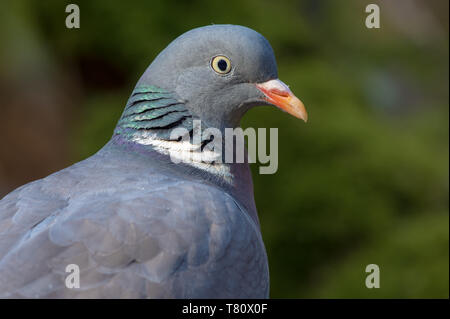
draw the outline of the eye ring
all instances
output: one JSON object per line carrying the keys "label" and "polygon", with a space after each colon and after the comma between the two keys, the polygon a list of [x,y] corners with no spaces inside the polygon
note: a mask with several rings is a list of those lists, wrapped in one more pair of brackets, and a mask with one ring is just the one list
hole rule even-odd
{"label": "eye ring", "polygon": [[224,75],[230,72],[231,70],[231,61],[227,57],[222,55],[218,55],[218,56],[213,57],[211,61],[211,66],[214,71],[219,74]]}

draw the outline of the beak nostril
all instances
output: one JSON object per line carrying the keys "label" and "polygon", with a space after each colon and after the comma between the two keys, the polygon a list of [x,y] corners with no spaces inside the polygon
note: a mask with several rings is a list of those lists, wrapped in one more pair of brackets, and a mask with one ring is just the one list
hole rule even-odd
{"label": "beak nostril", "polygon": [[288,97],[290,95],[289,92],[280,90],[278,89],[272,89],[269,91],[273,94],[283,97]]}

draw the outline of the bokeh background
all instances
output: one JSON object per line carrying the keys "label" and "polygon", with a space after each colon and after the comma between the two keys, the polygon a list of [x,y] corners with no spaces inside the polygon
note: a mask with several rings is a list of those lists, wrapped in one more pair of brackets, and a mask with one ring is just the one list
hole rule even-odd
{"label": "bokeh background", "polygon": [[[22,184],[47,175],[91,155],[107,142],[136,81],[156,55],[177,36],[194,27],[222,23],[241,24],[259,31],[271,42],[277,57],[280,77],[304,102],[311,118],[307,125],[273,108],[263,107],[251,110],[243,119],[243,127],[279,127],[279,169],[275,175],[257,175],[257,165],[253,165],[256,200],[269,259],[271,275],[271,296],[275,298],[449,298],[449,222],[448,218],[449,162],[449,108],[448,0],[414,1],[336,1],[330,0],[278,1],[262,0],[240,1],[75,1],[81,9],[81,29],[69,29],[65,27],[67,1],[2,1],[0,13],[0,197]],[[381,8],[381,29],[365,28],[365,5],[376,2]],[[372,263],[379,264],[381,271],[381,289],[365,288],[365,266]]]}

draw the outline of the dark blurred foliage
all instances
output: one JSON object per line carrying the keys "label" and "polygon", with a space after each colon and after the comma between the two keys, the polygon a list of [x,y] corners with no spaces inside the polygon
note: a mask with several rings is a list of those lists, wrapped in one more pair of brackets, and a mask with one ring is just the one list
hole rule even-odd
{"label": "dark blurred foliage", "polygon": [[[235,1],[76,1],[81,10],[81,29],[65,29],[65,7],[70,1],[3,1],[0,15],[0,196],[20,185],[44,176],[93,154],[109,139],[127,98],[139,77],[157,54],[178,35],[192,28],[210,24],[228,23],[245,25],[262,33],[272,43],[279,65],[279,75],[304,102],[311,120],[306,125],[282,112],[269,107],[256,108],[244,117],[243,126],[279,128],[279,169],[275,175],[259,175],[254,164],[255,195],[270,263],[272,297],[399,297],[449,297],[448,144],[448,1],[345,1]],[[366,29],[364,7],[369,3],[378,3],[381,9],[381,29]],[[379,264],[381,271],[381,289],[365,288],[365,266],[372,263]]]}

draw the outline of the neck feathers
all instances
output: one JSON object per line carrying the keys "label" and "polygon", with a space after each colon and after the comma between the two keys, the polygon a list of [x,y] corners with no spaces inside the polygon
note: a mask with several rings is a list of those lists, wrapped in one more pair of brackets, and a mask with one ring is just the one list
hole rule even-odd
{"label": "neck feathers", "polygon": [[156,138],[164,140],[170,140],[170,133],[174,127],[183,127],[192,130],[192,117],[181,100],[176,98],[175,94],[154,86],[137,86],[134,90],[128,101],[124,111],[116,127],[114,134],[126,137],[145,135],[150,135],[142,133],[149,133]]}
{"label": "neck feathers", "polygon": [[[142,145],[165,155],[168,155],[173,162],[182,162],[215,176],[223,180],[228,183],[232,183],[232,175],[230,171],[230,165],[215,160],[222,155],[209,151],[203,151],[203,147],[210,141],[202,140],[200,144],[194,144],[190,142],[193,132],[194,123],[192,114],[188,111],[183,101],[177,98],[175,94],[155,86],[138,86],[134,90],[128,101],[124,111],[120,119],[114,132],[114,136],[119,136],[130,142]],[[180,138],[180,136],[172,133],[176,128],[182,128],[190,136],[187,138]]]}

